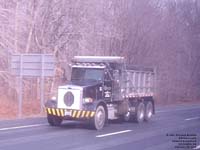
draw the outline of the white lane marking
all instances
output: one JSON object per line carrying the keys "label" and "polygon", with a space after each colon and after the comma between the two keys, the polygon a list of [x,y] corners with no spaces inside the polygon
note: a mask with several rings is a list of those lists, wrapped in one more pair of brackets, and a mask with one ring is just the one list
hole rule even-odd
{"label": "white lane marking", "polygon": [[200,149],[200,145],[196,146],[197,147],[193,149],[196,150]]}
{"label": "white lane marking", "polygon": [[188,108],[178,109],[164,110],[157,110],[154,112],[158,113],[162,113],[176,111],[182,111],[189,110],[200,109],[200,107],[195,107],[193,108]]}
{"label": "white lane marking", "polygon": [[114,135],[125,133],[133,131],[131,130],[123,130],[125,131],[120,131],[106,134],[98,135],[95,137],[101,138],[99,137],[104,137]]}
{"label": "white lane marking", "polygon": [[195,120],[200,119],[200,117],[191,117],[193,118],[188,118],[184,120],[186,121]]}
{"label": "white lane marking", "polygon": [[5,131],[10,130],[21,129],[35,127],[44,126],[48,124],[32,124],[34,125],[29,125],[19,126],[4,128],[0,128],[0,131]]}
{"label": "white lane marking", "polygon": [[168,112],[170,111],[156,111],[156,113],[161,113]]}

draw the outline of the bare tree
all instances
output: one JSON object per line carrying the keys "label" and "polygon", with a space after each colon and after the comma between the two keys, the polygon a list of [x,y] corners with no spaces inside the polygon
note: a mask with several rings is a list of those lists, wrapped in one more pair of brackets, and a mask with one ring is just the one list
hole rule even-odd
{"label": "bare tree", "polygon": [[[55,71],[57,75],[54,79],[48,79],[48,87],[51,83],[51,88],[48,88],[47,93],[56,88],[61,81],[60,78],[64,72],[68,75],[70,71],[66,64],[70,63],[71,58],[75,55],[118,55],[125,56],[128,63],[135,65],[150,66],[156,68],[157,72],[157,100],[160,102],[170,103],[176,101],[195,99],[199,99],[200,81],[199,77],[200,71],[200,53],[199,49],[200,45],[200,4],[198,0],[189,1],[185,0],[178,1],[174,0],[165,1],[155,0],[96,0],[52,0],[48,1],[42,0],[1,0],[0,3],[0,65],[0,83],[6,87],[0,90],[8,96],[12,93],[16,97],[17,88],[15,80],[9,72],[10,56],[13,53],[54,53],[57,60],[57,67]],[[26,79],[24,83],[25,88],[30,90],[38,84]]]}

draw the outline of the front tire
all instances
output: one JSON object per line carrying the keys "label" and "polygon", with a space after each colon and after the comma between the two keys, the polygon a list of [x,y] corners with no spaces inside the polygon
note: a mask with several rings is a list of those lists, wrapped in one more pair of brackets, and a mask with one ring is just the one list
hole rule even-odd
{"label": "front tire", "polygon": [[49,125],[54,126],[60,126],[63,120],[62,118],[58,117],[59,116],[48,115],[47,118]]}
{"label": "front tire", "polygon": [[99,105],[96,110],[95,116],[94,117],[92,121],[92,124],[93,128],[97,129],[95,130],[100,130],[104,127],[106,120],[106,115],[105,108],[101,105]]}

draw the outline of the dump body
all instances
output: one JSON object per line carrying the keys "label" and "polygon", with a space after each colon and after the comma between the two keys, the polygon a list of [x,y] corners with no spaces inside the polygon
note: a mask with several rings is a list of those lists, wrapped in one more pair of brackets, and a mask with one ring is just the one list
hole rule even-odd
{"label": "dump body", "polygon": [[149,69],[141,68],[132,67],[132,69],[129,69],[124,72],[124,79],[123,84],[125,92],[124,96],[127,97],[140,97],[149,96],[153,96],[154,82],[154,74],[153,69]]}

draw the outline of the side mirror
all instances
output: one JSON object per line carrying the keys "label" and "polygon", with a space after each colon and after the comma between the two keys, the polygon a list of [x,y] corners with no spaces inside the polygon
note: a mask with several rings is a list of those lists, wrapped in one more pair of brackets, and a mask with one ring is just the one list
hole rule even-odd
{"label": "side mirror", "polygon": [[61,82],[67,82],[68,81],[66,76],[63,76],[61,80],[63,81]]}
{"label": "side mirror", "polygon": [[67,82],[66,70],[63,68],[61,68],[62,72],[61,79],[62,84],[63,83]]}

